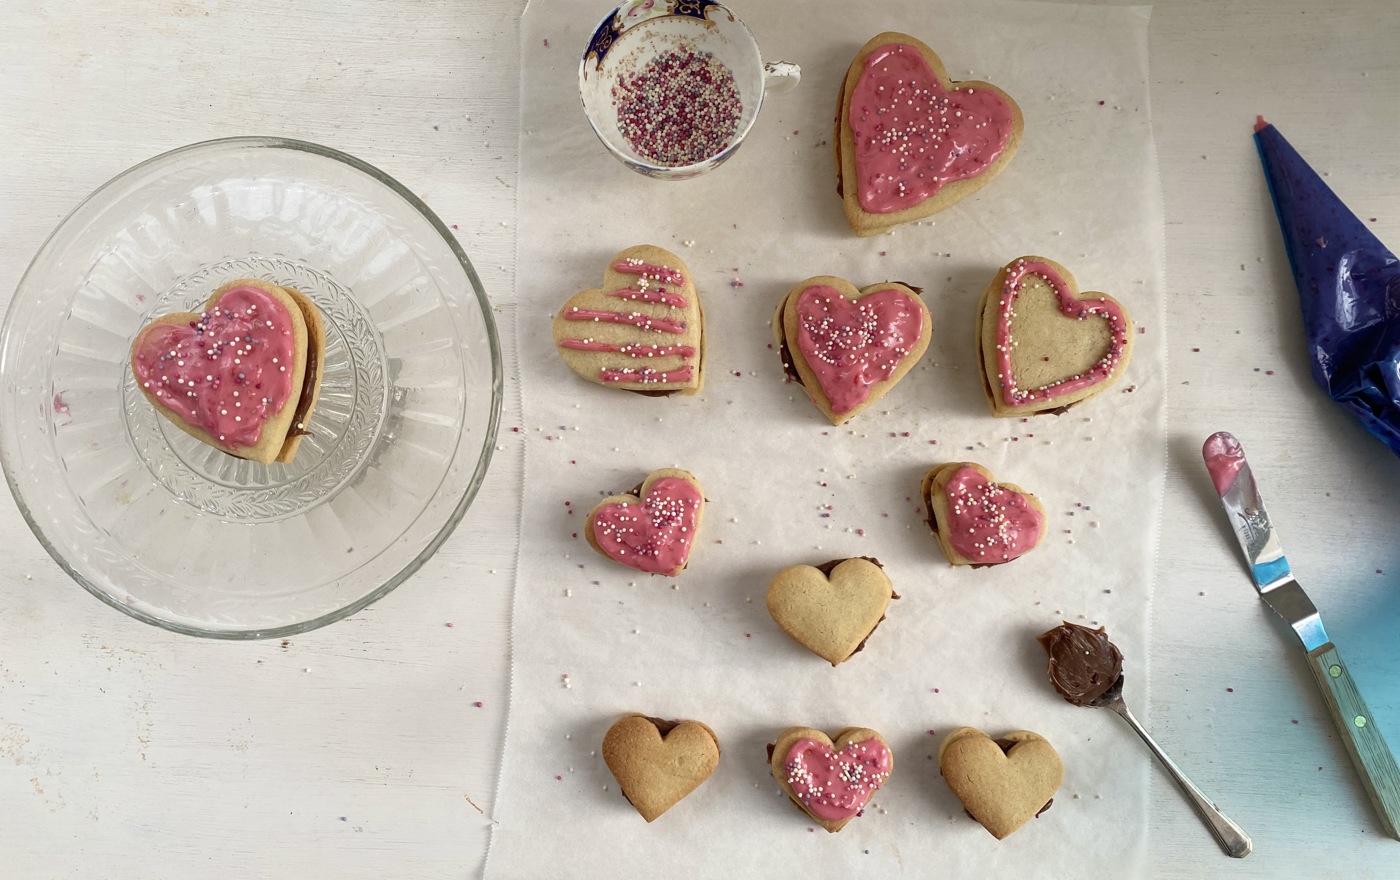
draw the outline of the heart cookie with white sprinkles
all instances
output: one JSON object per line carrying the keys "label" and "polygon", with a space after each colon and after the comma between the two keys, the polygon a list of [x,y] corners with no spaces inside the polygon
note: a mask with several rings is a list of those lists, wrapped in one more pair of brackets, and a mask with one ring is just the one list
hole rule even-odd
{"label": "heart cookie with white sprinkles", "polygon": [[1014,484],[997,482],[986,468],[971,462],[954,462],[934,468],[924,477],[921,493],[928,516],[927,522],[936,535],[950,564],[980,567],[1010,562],[1038,546],[1047,534],[1048,523],[1043,506],[1037,498]]}
{"label": "heart cookie with white sprinkles", "polygon": [[703,492],[694,475],[679,469],[661,469],[651,473],[635,492],[607,497],[589,513],[585,525],[585,533],[590,546],[603,555],[622,564],[647,573],[677,576],[687,565],[701,521],[704,504]]}
{"label": "heart cookie with white sprinkles", "polygon": [[644,245],[628,248],[609,261],[601,288],[586,290],[573,296],[553,319],[553,340],[564,362],[582,378],[598,384],[646,394],[697,393],[703,386],[704,326],[703,313],[691,272],[677,256],[659,247]]}
{"label": "heart cookie with white sprinkles", "polygon": [[1058,413],[1105,390],[1125,372],[1133,347],[1133,325],[1127,312],[1115,298],[1099,292],[1081,293],[1072,275],[1062,265],[1041,256],[1023,256],[1003,267],[985,290],[980,304],[978,341],[979,361],[992,413],[1003,418],[1049,412]]}
{"label": "heart cookie with white sprinkles", "polygon": [[848,70],[841,89],[835,141],[840,193],[848,222],[858,236],[874,235],[942,211],[978,191],[1009,164],[1020,143],[1023,117],[1015,101],[997,86],[981,81],[953,82],[934,50],[908,34],[889,32],[877,35],[861,48]]}
{"label": "heart cookie with white sprinkles", "polygon": [[833,424],[840,425],[882,397],[906,375],[927,349],[932,333],[932,319],[917,290],[900,283],[886,282],[857,289],[848,281],[832,276],[816,276],[794,285],[777,309],[773,322],[773,336],[789,378],[800,383],[810,399]]}
{"label": "heart cookie with white sprinkles", "polygon": [[875,792],[889,780],[893,769],[893,753],[887,741],[876,731],[865,728],[845,728],[833,740],[822,731],[806,727],[791,727],[786,730],[768,747],[771,772],[780,787],[799,808],[829,832],[837,832],[851,819],[861,814]]}

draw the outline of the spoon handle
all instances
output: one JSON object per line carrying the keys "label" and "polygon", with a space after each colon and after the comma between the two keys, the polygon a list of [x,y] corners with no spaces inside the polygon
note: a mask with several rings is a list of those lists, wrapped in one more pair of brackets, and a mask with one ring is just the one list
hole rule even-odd
{"label": "spoon handle", "polygon": [[1122,702],[1118,701],[1112,707],[1131,727],[1146,744],[1172,777],[1210,830],[1226,854],[1233,858],[1243,858],[1252,851],[1252,840],[1235,822],[1230,819],[1191,782],[1174,762],[1158,745]]}

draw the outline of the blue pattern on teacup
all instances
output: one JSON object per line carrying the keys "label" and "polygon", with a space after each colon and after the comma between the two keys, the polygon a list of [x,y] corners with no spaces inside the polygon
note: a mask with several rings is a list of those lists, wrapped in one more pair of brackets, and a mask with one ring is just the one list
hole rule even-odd
{"label": "blue pattern on teacup", "polygon": [[650,20],[668,16],[689,17],[709,22],[708,14],[711,8],[723,10],[733,21],[733,14],[715,0],[631,0],[618,7],[614,14],[602,22],[593,36],[584,55],[585,62],[589,57],[596,58],[595,69],[600,70],[606,54],[620,36],[629,28]]}

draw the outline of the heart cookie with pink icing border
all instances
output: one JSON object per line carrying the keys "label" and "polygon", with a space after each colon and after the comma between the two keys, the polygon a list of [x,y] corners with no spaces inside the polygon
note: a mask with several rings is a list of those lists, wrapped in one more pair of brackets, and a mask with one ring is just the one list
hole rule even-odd
{"label": "heart cookie with pink icing border", "polygon": [[1133,346],[1133,326],[1127,311],[1115,298],[1100,292],[1081,292],[1069,270],[1046,257],[1024,255],[1003,267],[984,291],[979,308],[978,352],[985,390],[994,415],[1006,418],[1043,413],[1059,413],[1105,390],[1121,376],[1128,366]]}
{"label": "heart cookie with pink icing border", "polygon": [[293,460],[318,397],[325,346],[325,330],[317,307],[299,291],[256,279],[237,279],[221,285],[209,298],[202,313],[186,312],[161,315],[143,327],[133,342],[129,357],[138,388],[161,415],[191,436],[230,455],[266,464]]}
{"label": "heart cookie with pink icing border", "polygon": [[705,344],[703,311],[691,272],[678,256],[653,245],[638,245],[622,251],[608,262],[601,288],[588,289],[571,297],[553,319],[554,343],[566,365],[584,379],[597,384],[650,395],[694,394],[702,389]]}
{"label": "heart cookie with pink icing border", "polygon": [[814,276],[794,286],[779,305],[773,321],[773,336],[789,378],[800,383],[810,399],[834,425],[841,425],[885,395],[908,373],[928,347],[932,332],[932,319],[917,290],[897,282],[885,282],[858,289],[847,280],[832,276]]}
{"label": "heart cookie with pink icing border", "polygon": [[894,762],[893,752],[887,741],[876,731],[866,728],[851,727],[841,730],[833,740],[820,730],[807,727],[789,727],[768,748],[770,769],[779,786],[800,809],[829,832],[838,832],[851,819],[861,814],[871,798],[891,777]]}
{"label": "heart cookie with pink icing border", "polygon": [[859,50],[843,81],[838,104],[835,136],[838,185],[848,223],[859,236],[874,235],[942,211],[980,190],[1009,164],[1020,143],[1024,119],[1015,101],[997,86],[981,81],[952,81],[936,52],[909,34],[886,32],[875,36]]}
{"label": "heart cookie with pink icing border", "polygon": [[1049,527],[1045,511],[1038,498],[1013,484],[997,482],[989,470],[974,462],[953,462],[931,469],[924,478],[921,490],[929,525],[936,535],[950,564],[982,567],[1010,562],[1031,551],[1043,541]]}
{"label": "heart cookie with pink icing border", "polygon": [[651,473],[635,491],[607,497],[590,511],[585,523],[585,534],[590,546],[603,555],[617,562],[646,573],[676,576],[687,566],[701,522],[705,497],[698,481],[690,472],[678,469],[661,469]]}

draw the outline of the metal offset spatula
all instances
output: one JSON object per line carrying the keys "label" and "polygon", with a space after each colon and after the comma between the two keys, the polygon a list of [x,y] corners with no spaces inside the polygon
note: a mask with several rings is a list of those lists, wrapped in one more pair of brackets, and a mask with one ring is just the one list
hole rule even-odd
{"label": "metal offset spatula", "polygon": [[1233,435],[1221,431],[1208,438],[1203,447],[1203,456],[1244,554],[1261,599],[1295,631],[1307,652],[1308,661],[1334,723],[1363,782],[1387,836],[1400,840],[1400,769],[1337,650],[1328,638],[1316,607],[1293,576],[1266,511],[1240,444]]}

